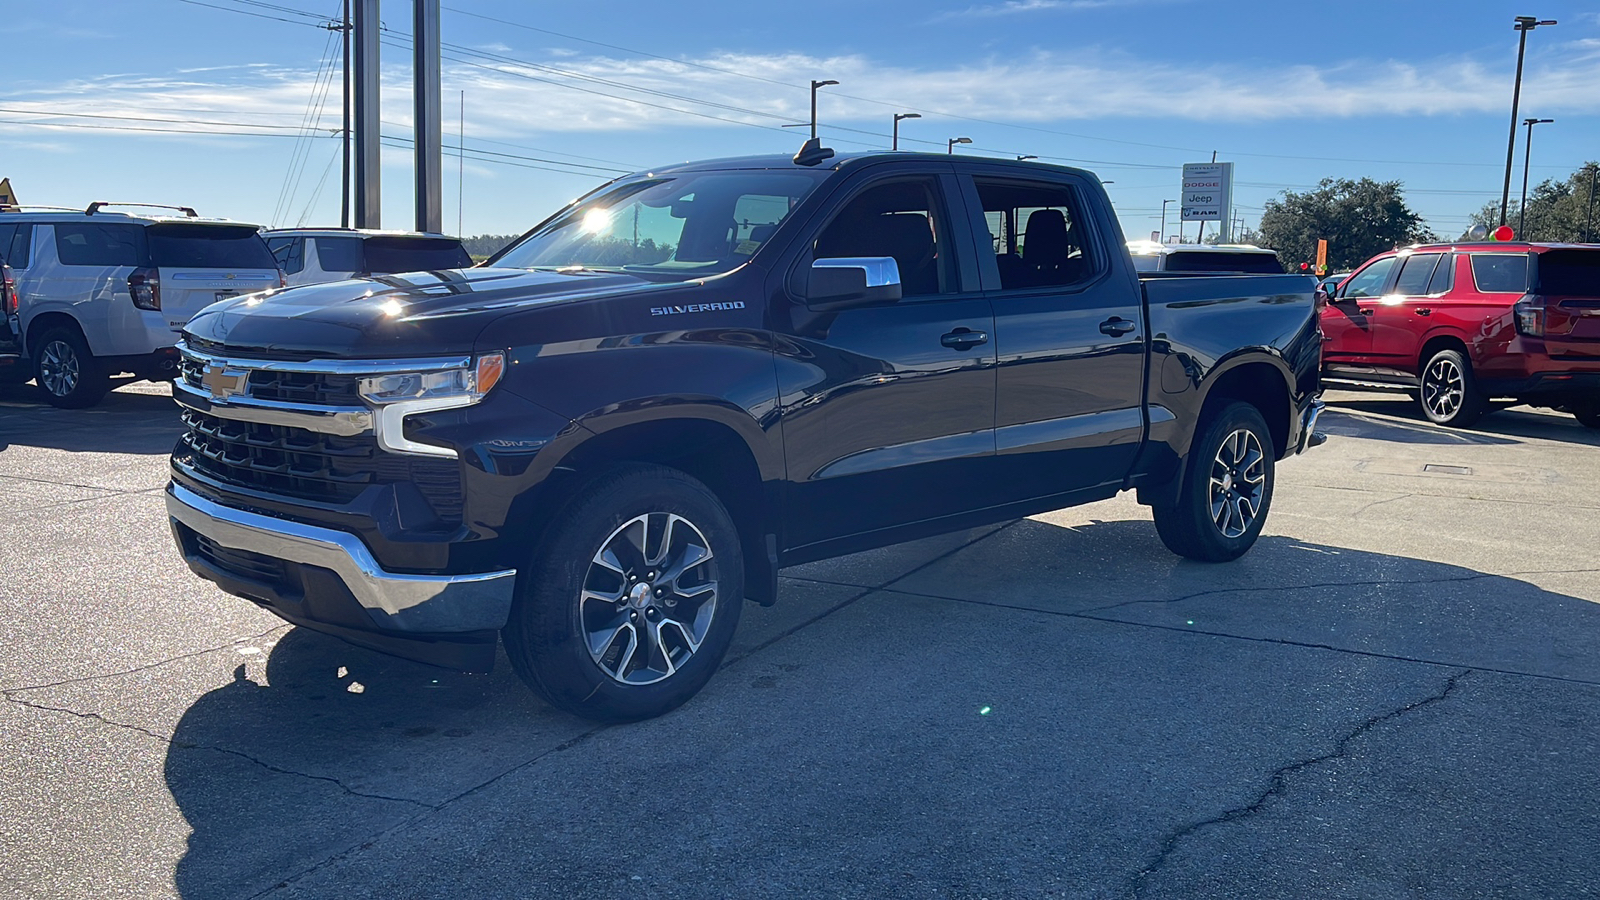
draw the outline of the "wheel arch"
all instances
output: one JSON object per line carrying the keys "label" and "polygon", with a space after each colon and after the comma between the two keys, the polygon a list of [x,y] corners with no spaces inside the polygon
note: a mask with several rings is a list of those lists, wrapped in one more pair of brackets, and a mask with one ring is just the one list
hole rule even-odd
{"label": "wheel arch", "polygon": [[80,322],[69,313],[58,311],[47,311],[34,316],[29,322],[24,340],[24,345],[30,358],[35,356],[36,346],[43,335],[53,328],[59,327],[68,328],[74,331],[88,345],[87,336]]}
{"label": "wheel arch", "polygon": [[[540,540],[562,507],[601,474],[620,463],[651,463],[677,469],[704,483],[726,507],[738,528],[746,576],[745,596],[765,605],[773,604],[776,592],[777,517],[775,513],[776,484],[781,475],[781,461],[764,457],[765,438],[758,425],[745,414],[746,429],[738,426],[734,411],[723,408],[675,404],[644,415],[610,414],[579,419],[571,442],[552,463],[552,476],[547,489],[514,516],[529,525],[530,537]],[[751,429],[761,440],[751,440]]]}
{"label": "wheel arch", "polygon": [[1464,337],[1453,331],[1441,330],[1427,335],[1421,346],[1415,363],[1417,377],[1421,377],[1428,360],[1442,349],[1454,349],[1459,351],[1470,366],[1473,359],[1469,343]]}
{"label": "wheel arch", "polygon": [[1282,459],[1292,451],[1290,443],[1295,412],[1293,398],[1294,375],[1282,358],[1266,353],[1248,353],[1236,356],[1218,365],[1213,371],[1206,386],[1194,430],[1198,434],[1210,417],[1230,401],[1242,401],[1256,407],[1266,422],[1274,444],[1276,459]]}

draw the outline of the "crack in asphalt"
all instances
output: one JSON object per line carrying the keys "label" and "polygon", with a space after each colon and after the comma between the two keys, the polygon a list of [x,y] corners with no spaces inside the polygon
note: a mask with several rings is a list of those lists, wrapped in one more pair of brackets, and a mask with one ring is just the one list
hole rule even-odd
{"label": "crack in asphalt", "polygon": [[1349,514],[1350,518],[1354,519],[1376,506],[1396,502],[1414,497],[1415,495],[1411,493],[1405,493],[1397,496],[1373,501],[1363,505]]}
{"label": "crack in asphalt", "polygon": [[122,677],[147,671],[180,661],[222,651],[246,643],[259,641],[270,635],[294,627],[284,623],[259,634],[235,639],[220,645],[175,656],[123,671],[71,678],[45,684],[0,688],[0,694],[10,699],[10,694],[23,692],[40,690],[74,684]]}
{"label": "crack in asphalt", "polygon": [[1291,776],[1322,763],[1347,756],[1350,744],[1378,726],[1447,699],[1467,672],[1463,671],[1451,675],[1440,690],[1423,698],[1379,715],[1370,717],[1339,738],[1329,752],[1282,766],[1271,773],[1266,787],[1251,803],[1229,809],[1215,816],[1184,826],[1166,837],[1162,842],[1154,858],[1133,875],[1124,895],[1130,898],[1139,897],[1148,879],[1166,863],[1184,839],[1212,826],[1239,821],[1260,812],[1275,798],[1284,795]]}
{"label": "crack in asphalt", "polygon": [[211,751],[240,758],[274,773],[304,778],[333,784],[344,792],[357,797],[411,804],[434,810],[433,805],[410,798],[391,796],[362,791],[350,787],[337,778],[287,769],[267,762],[240,751],[220,746],[181,742],[143,727],[110,719],[100,714],[37,703],[12,696],[7,691],[5,700],[35,711],[61,713],[84,720],[93,721],[147,736],[176,750],[194,750]]}

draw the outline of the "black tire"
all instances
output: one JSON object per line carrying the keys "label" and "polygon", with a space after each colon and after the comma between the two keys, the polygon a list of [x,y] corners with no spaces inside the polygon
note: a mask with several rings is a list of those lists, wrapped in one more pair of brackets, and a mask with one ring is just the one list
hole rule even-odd
{"label": "black tire", "polygon": [[[583,490],[559,513],[519,579],[517,595],[503,636],[509,659],[523,681],[551,705],[586,719],[609,722],[637,721],[667,713],[692,697],[712,678],[731,642],[744,601],[742,556],[737,530],[731,516],[710,489],[685,473],[662,466],[631,464],[603,475]],[[695,563],[697,549],[711,553]]]}
{"label": "black tire", "polygon": [[1600,429],[1600,399],[1579,401],[1570,405],[1571,412],[1580,424],[1590,429]]}
{"label": "black tire", "polygon": [[57,408],[81,408],[91,406],[100,401],[110,388],[109,379],[100,362],[94,358],[84,338],[74,328],[57,327],[46,331],[32,347],[34,379],[46,401]]}
{"label": "black tire", "polygon": [[1422,367],[1419,405],[1425,417],[1436,424],[1452,427],[1468,427],[1490,410],[1490,405],[1478,386],[1471,365],[1460,351],[1453,349],[1443,349],[1434,353]]}
{"label": "black tire", "polygon": [[1269,512],[1275,479],[1275,446],[1261,413],[1248,403],[1232,402],[1203,419],[1183,470],[1179,498],[1172,506],[1157,505],[1153,509],[1155,525],[1164,544],[1175,554],[1198,561],[1221,562],[1237,559],[1255,544]]}

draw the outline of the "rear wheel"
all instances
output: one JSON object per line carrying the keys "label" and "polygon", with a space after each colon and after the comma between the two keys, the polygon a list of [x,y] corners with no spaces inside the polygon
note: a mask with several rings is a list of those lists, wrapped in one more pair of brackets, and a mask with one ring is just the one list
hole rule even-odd
{"label": "rear wheel", "polygon": [[1470,426],[1489,410],[1489,404],[1477,385],[1475,376],[1465,356],[1458,350],[1444,349],[1436,352],[1425,364],[1422,375],[1420,405],[1425,416],[1434,423],[1454,427]]}
{"label": "rear wheel", "polygon": [[1586,400],[1571,404],[1570,408],[1577,421],[1589,429],[1600,429],[1600,399]]}
{"label": "rear wheel", "polygon": [[1186,463],[1180,495],[1174,505],[1153,507],[1154,521],[1162,541],[1173,553],[1195,560],[1213,562],[1234,560],[1245,553],[1257,541],[1270,507],[1275,477],[1275,451],[1271,435],[1258,409],[1248,404],[1234,401],[1203,423]]}
{"label": "rear wheel", "polygon": [[109,389],[109,380],[101,365],[93,356],[84,338],[75,330],[68,328],[55,328],[43,333],[34,348],[34,378],[48,403],[59,408],[83,408],[97,403]]}
{"label": "rear wheel", "polygon": [[700,690],[716,671],[732,640],[743,601],[742,557],[737,531],[730,515],[710,489],[685,473],[659,466],[631,465],[599,478],[559,514],[521,581],[503,640],[517,674],[540,696],[565,712],[600,721],[631,721],[657,716],[676,708]]}

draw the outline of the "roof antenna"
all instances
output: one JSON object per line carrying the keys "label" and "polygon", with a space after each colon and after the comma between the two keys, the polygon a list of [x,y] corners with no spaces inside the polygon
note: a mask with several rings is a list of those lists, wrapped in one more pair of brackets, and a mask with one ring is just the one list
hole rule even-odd
{"label": "roof antenna", "polygon": [[805,166],[813,166],[833,157],[836,152],[832,149],[821,146],[820,138],[812,137],[805,142],[792,159],[795,164]]}

